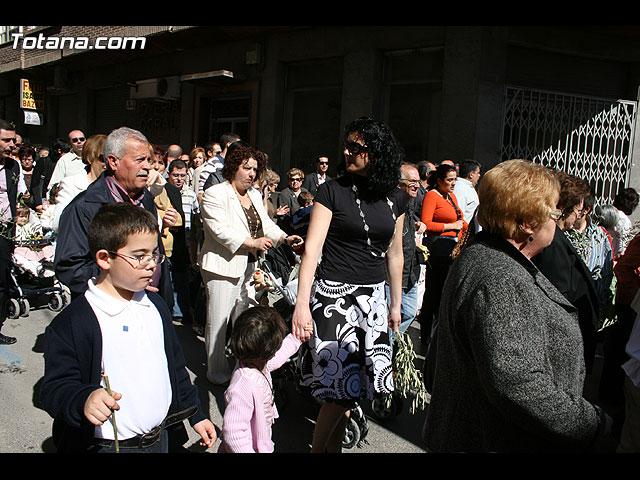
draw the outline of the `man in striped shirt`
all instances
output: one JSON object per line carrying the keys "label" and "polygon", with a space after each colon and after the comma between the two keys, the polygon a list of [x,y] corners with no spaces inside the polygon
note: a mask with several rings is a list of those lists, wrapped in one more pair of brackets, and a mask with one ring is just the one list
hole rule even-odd
{"label": "man in striped shirt", "polygon": [[168,175],[168,182],[176,187],[181,191],[182,197],[182,204],[185,217],[185,226],[187,238],[187,245],[189,245],[189,240],[191,225],[191,220],[193,215],[197,215],[199,211],[199,204],[195,192],[189,188],[186,183],[187,170],[187,166],[185,162],[179,159],[176,159],[169,164]]}

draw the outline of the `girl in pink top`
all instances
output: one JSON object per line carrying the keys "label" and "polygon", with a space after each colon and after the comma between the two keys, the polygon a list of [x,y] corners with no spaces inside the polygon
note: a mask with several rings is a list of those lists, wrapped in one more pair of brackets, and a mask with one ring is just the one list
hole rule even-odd
{"label": "girl in pink top", "polygon": [[284,364],[300,347],[301,341],[291,334],[286,335],[286,326],[281,316],[272,307],[262,306],[255,306],[243,312],[234,323],[230,346],[232,352],[237,361],[229,386],[225,392],[226,407],[223,415],[222,440],[218,453],[272,453],[274,449],[271,433],[271,428],[278,415],[274,399],[273,381],[270,373]]}

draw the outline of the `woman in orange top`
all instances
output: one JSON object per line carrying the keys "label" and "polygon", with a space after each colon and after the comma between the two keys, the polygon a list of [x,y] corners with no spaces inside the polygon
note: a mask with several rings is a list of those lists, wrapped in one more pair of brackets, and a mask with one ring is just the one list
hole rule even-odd
{"label": "woman in orange top", "polygon": [[451,261],[451,253],[456,245],[459,233],[467,226],[463,219],[461,210],[458,205],[456,197],[453,192],[457,176],[456,167],[446,164],[441,164],[435,171],[431,172],[428,182],[430,188],[423,200],[421,216],[421,220],[426,226],[426,235],[423,243],[428,247],[430,255],[427,267],[425,282],[425,291],[419,321],[421,329],[421,339],[423,344],[428,343],[431,333],[434,317],[438,312],[441,294]]}

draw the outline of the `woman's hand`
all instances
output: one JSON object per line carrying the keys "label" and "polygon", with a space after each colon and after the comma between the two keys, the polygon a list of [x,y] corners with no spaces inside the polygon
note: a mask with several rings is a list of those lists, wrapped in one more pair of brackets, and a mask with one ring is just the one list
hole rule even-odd
{"label": "woman's hand", "polygon": [[451,224],[448,224],[450,228],[449,227],[450,230],[459,231],[463,229],[464,225],[464,221],[461,219]]}
{"label": "woman's hand", "polygon": [[292,333],[302,342],[308,341],[313,333],[313,321],[308,304],[304,305],[301,303],[297,303],[292,317]]}
{"label": "woman's hand", "polygon": [[153,169],[148,170],[147,183],[147,188],[156,183],[162,183],[161,178],[161,174],[157,171]]}
{"label": "woman's hand", "polygon": [[388,316],[388,324],[391,329],[394,333],[398,333],[399,332],[399,328],[401,321],[401,314],[399,309],[395,310],[394,308],[394,310],[390,310]]}
{"label": "woman's hand", "polygon": [[267,251],[268,249],[273,247],[273,241],[270,239],[266,237],[258,237],[260,238],[253,239],[251,243],[251,248],[256,251]]}
{"label": "woman's hand", "polygon": [[164,215],[162,219],[162,225],[163,229],[172,227],[178,222],[179,214],[175,208],[171,205],[169,205],[166,210]]}
{"label": "woman's hand", "polygon": [[285,205],[281,206],[276,210],[276,215],[281,216],[288,214],[290,210],[289,206]]}
{"label": "woman's hand", "polygon": [[302,245],[304,243],[304,239],[301,237],[297,235],[290,235],[285,238],[285,242],[290,246],[294,246],[298,247]]}

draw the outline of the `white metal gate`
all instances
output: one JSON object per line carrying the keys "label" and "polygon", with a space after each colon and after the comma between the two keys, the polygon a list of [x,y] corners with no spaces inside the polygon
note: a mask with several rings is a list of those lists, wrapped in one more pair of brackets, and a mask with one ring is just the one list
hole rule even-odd
{"label": "white metal gate", "polygon": [[506,90],[503,119],[501,160],[524,158],[552,168],[562,170],[589,181],[595,193],[597,204],[611,203],[620,187],[627,186],[629,182],[637,102],[570,95],[563,93],[508,86]]}

